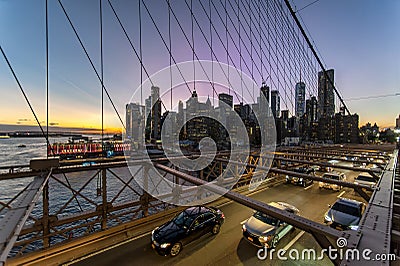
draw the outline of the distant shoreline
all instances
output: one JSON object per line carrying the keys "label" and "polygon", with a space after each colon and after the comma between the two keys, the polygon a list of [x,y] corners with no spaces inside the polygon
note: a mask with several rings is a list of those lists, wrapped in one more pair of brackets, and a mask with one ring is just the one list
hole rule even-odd
{"label": "distant shoreline", "polygon": [[[7,133],[0,133],[0,136],[3,136],[11,138],[43,138],[43,134],[40,132],[11,132]],[[55,133],[51,133],[49,132],[48,136],[53,138],[56,137],[81,137],[85,134],[80,134],[72,133],[74,134],[68,133],[58,133],[60,132]],[[90,133],[92,134],[90,135],[98,135],[96,134]]]}
{"label": "distant shoreline", "polygon": [[[32,137],[43,137],[42,131],[40,130],[39,126],[29,125],[20,125],[0,124],[0,136],[10,136],[11,138]],[[71,136],[92,135],[102,135],[101,129],[93,128],[77,128],[63,127],[49,126],[48,130],[49,136],[54,137],[67,137]],[[121,134],[121,130],[109,130],[105,129],[103,133],[107,135],[116,134]],[[43,129],[46,135],[47,133],[47,129],[44,125]]]}

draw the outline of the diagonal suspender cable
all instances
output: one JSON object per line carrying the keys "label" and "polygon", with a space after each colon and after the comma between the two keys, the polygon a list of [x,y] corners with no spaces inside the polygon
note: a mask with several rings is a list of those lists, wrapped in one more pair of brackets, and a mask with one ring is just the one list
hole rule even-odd
{"label": "diagonal suspender cable", "polygon": [[306,41],[318,63],[324,73],[325,77],[331,85],[343,106],[350,116],[350,114],[351,114],[345,103],[343,99],[340,95],[333,82],[330,78],[326,73],[326,70],[321,60],[316,52],[316,51],[311,43],[302,26],[296,15],[293,10],[288,0],[284,0],[286,5],[295,21],[297,25],[300,29]]}
{"label": "diagonal suspender cable", "polygon": [[66,17],[80,44],[96,75],[102,86],[103,87],[110,102],[120,121],[126,131],[126,127],[124,122],[123,122],[121,117],[109,93],[100,76],[84,45],[77,31],[61,1],[62,0],[58,0],[58,2],[62,9]]}
{"label": "diagonal suspender cable", "polygon": [[1,45],[0,44],[0,49],[3,56],[19,88],[33,115],[40,129],[43,136],[45,137],[48,148],[50,145],[50,143],[48,137],[45,132],[29,100],[13,68]]}

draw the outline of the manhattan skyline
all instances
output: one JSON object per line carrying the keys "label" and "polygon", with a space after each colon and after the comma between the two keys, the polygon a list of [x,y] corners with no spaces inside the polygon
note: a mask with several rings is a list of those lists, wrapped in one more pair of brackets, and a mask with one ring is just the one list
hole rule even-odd
{"label": "manhattan skyline", "polygon": [[[393,1],[384,1],[378,4],[372,1],[337,1],[333,2],[322,0],[298,12],[302,23],[308,30],[327,67],[335,69],[335,83],[351,112],[360,115],[360,126],[368,122],[377,122],[380,127],[393,127],[400,111],[397,106],[399,96],[391,96],[362,100],[350,100],[355,98],[395,94],[399,92],[400,76],[400,57],[396,45],[400,40],[400,34],[398,30],[400,19],[397,15],[400,10],[400,3]],[[49,2],[49,90],[50,96],[49,123],[62,127],[86,127],[97,128],[101,127],[101,87],[57,2]],[[16,72],[41,122],[46,119],[45,40],[44,28],[45,18],[44,13],[45,1],[4,1],[0,1],[0,28],[1,44]],[[104,71],[105,83],[111,93],[120,114],[124,114],[124,108],[134,91],[140,84],[140,66],[134,61],[129,46],[113,16],[110,8],[104,1],[103,5],[104,27]],[[62,1],[75,24],[97,68],[99,67],[98,1]],[[2,95],[0,102],[3,113],[0,124],[34,124],[34,119],[2,57],[0,63],[0,88]],[[151,53],[151,49],[162,43],[152,33],[144,31],[143,39],[149,50],[143,50],[143,56],[150,75],[169,65],[168,61]],[[136,8],[132,3],[113,1],[114,7],[126,24],[128,32],[137,47],[138,21],[128,13]],[[104,128],[122,128],[109,102],[104,100]],[[210,59],[205,48],[205,44],[198,41],[200,59]],[[292,7],[297,10],[313,1],[291,1]],[[190,58],[190,54],[176,54],[177,63]],[[167,19],[167,14],[156,13],[159,20]],[[142,27],[151,27],[148,17]],[[216,46],[216,55],[225,56]],[[292,108],[281,103],[281,110]],[[149,8],[157,9],[154,3],[148,3]],[[258,76],[255,81],[260,88],[261,80]],[[169,84],[154,84],[162,88]],[[294,94],[295,83],[291,87]],[[175,43],[178,48],[183,44]],[[271,90],[277,89],[271,84]],[[190,24],[190,18],[186,21]]]}

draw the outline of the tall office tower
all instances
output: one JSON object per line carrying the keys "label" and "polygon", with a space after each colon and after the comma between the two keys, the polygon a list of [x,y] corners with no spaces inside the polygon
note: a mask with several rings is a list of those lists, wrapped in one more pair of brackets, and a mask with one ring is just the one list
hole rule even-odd
{"label": "tall office tower", "polygon": [[183,109],[184,111],[183,106],[183,102],[180,100],[179,99],[178,106],[178,113],[182,113],[183,115]]}
{"label": "tall office tower", "polygon": [[161,127],[161,106],[160,91],[159,87],[153,86],[151,88],[151,138],[155,140],[156,140],[160,139]]}
{"label": "tall office tower", "polygon": [[305,83],[301,81],[297,83],[295,87],[295,113],[296,117],[300,118],[304,115],[305,111]]}
{"label": "tall office tower", "polygon": [[280,117],[280,100],[279,91],[277,90],[272,90],[271,93],[271,107],[272,113],[274,117],[275,118]]}
{"label": "tall office tower", "polygon": [[287,110],[282,110],[282,119],[283,121],[287,121],[289,118],[289,111]]}
{"label": "tall office tower", "polygon": [[131,139],[132,143],[136,142],[136,146],[137,145],[141,146],[143,144],[144,138],[143,140],[144,134],[144,115],[145,107],[140,105],[136,103],[130,103],[126,105],[126,135],[128,139]]}
{"label": "tall office tower", "polygon": [[315,96],[312,96],[310,99],[306,100],[306,107],[307,121],[307,125],[309,125],[312,123],[317,121],[317,100]]}
{"label": "tall office tower", "polygon": [[[318,106],[317,117],[318,121],[321,117],[330,117],[334,116],[335,111],[334,92],[333,86],[334,80],[334,69],[329,69],[325,73],[322,71],[318,73]],[[332,83],[328,80],[331,79]]]}
{"label": "tall office tower", "polygon": [[[223,102],[227,105],[232,109],[233,105],[233,96],[225,93],[221,93],[218,95],[219,101],[219,103]],[[221,105],[220,106],[221,108]]]}
{"label": "tall office tower", "polygon": [[263,83],[261,88],[260,89],[260,99],[258,103],[259,105],[259,111],[261,116],[265,116],[266,117],[270,115],[269,112],[269,104],[270,98],[269,94],[270,92],[270,88],[264,83]]}
{"label": "tall office tower", "polygon": [[131,108],[132,103],[128,104],[126,104],[126,138],[130,139],[132,135],[132,106]]}
{"label": "tall office tower", "polygon": [[149,96],[149,97],[145,99],[145,123],[146,121],[145,128],[145,138],[146,140],[150,140],[151,136],[151,119],[152,115],[151,106],[151,96]]}

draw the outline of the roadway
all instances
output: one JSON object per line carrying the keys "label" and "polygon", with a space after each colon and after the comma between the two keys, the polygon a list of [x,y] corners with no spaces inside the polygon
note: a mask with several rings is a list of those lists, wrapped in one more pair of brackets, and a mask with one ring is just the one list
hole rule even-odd
{"label": "roadway", "polygon": [[[229,202],[220,207],[226,218],[220,232],[217,236],[208,235],[184,247],[180,254],[176,258],[158,256],[150,247],[150,233],[133,239],[129,242],[73,263],[75,265],[194,265],[309,265],[311,261],[279,261],[275,255],[273,260],[258,260],[257,255],[258,248],[253,246],[242,238],[241,223],[253,214],[252,210],[234,202]],[[312,220],[322,223],[324,214],[328,208],[328,204],[332,204],[339,197],[344,197],[356,199],[361,201],[363,200],[350,189],[345,188],[338,192],[327,190],[319,190],[317,181],[314,184],[306,188],[289,184],[283,184],[254,193],[250,197],[264,202],[277,201],[287,202],[299,208],[301,215]],[[315,248],[318,255],[321,249],[311,235],[297,229],[287,235],[279,242],[277,249],[296,249],[300,251],[306,248]],[[313,265],[333,265],[325,255],[324,260],[313,262]],[[344,169],[348,181],[352,182],[357,173]]]}

